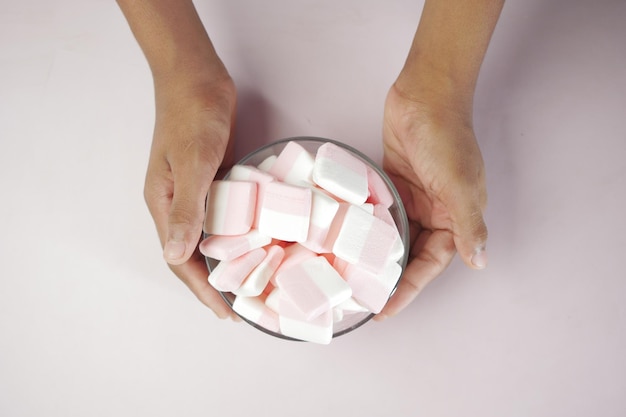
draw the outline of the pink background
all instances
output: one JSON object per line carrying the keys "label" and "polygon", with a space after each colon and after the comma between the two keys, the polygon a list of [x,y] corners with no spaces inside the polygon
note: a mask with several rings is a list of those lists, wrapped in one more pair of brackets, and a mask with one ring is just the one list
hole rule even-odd
{"label": "pink background", "polygon": [[[382,323],[371,323],[328,346],[283,342],[241,324],[216,320],[166,268],[141,192],[153,122],[152,87],[148,69],[114,1],[0,1],[0,265],[0,416],[320,416],[626,416],[626,275],[622,261],[626,258],[626,1],[540,0],[507,2],[483,67],[475,100],[475,122],[488,173],[489,268],[483,272],[468,271],[458,260],[401,315]],[[241,156],[262,143],[293,135],[316,135],[342,140],[380,161],[381,116],[385,94],[401,67],[422,9],[419,1],[330,0],[302,1],[207,0],[198,6],[216,46],[239,86],[240,98],[237,153]]]}

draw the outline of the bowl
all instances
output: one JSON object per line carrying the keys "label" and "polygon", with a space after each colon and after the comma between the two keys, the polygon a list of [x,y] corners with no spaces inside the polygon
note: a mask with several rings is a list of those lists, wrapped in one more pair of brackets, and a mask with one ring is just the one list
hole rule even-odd
{"label": "bowl", "polygon": [[[338,141],[320,137],[301,136],[282,139],[264,146],[252,152],[239,161],[237,165],[250,165],[257,166],[273,155],[278,156],[285,146],[290,142],[296,142],[314,156],[320,146],[330,142],[347,151],[367,165],[381,178],[393,198],[393,202],[389,209],[404,245],[404,254],[398,262],[403,274],[407,264],[409,249],[409,225],[403,204],[395,187],[387,175],[377,164],[364,154],[352,147]],[[346,315],[341,320],[334,323],[333,328],[333,338],[346,334],[360,327],[376,315],[368,311]],[[268,329],[238,314],[243,320],[255,328],[270,335],[287,340],[299,340]],[[236,296],[229,292],[219,292],[226,303],[232,308]],[[218,265],[219,261],[205,256],[206,263],[210,273]],[[391,294],[395,291],[402,276],[401,274]],[[226,173],[224,180],[228,179],[230,173]],[[203,238],[210,236],[204,233]]]}

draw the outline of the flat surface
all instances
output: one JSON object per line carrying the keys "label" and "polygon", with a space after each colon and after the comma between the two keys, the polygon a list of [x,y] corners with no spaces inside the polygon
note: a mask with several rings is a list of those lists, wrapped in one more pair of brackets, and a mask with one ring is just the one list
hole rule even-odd
{"label": "flat surface", "polygon": [[[141,193],[153,122],[152,87],[148,69],[114,1],[0,1],[0,265],[0,416],[348,416],[582,416],[626,416],[626,272],[626,193],[626,1],[507,1],[483,68],[476,97],[475,125],[487,167],[489,194],[490,264],[486,272],[470,272],[458,260],[401,315],[383,323],[372,323],[325,346],[278,341],[248,326],[215,319],[167,269]],[[240,156],[263,143],[294,135],[316,135],[342,140],[380,161],[383,98],[402,64],[421,10],[420,1],[202,1],[201,12],[218,50],[238,84],[240,94],[238,152]]]}

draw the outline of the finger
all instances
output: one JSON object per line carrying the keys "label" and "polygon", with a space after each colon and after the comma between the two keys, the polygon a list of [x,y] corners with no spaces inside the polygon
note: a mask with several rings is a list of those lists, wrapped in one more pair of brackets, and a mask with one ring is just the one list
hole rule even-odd
{"label": "finger", "polygon": [[486,194],[483,187],[477,188],[468,186],[455,192],[456,197],[449,206],[455,245],[460,256],[466,265],[475,269],[484,269],[487,265],[487,257],[486,246],[488,235],[487,227],[483,217],[483,210],[486,200]]}
{"label": "finger", "polygon": [[[226,304],[220,295],[208,282],[208,272],[206,264],[201,254],[197,250],[186,263],[179,265],[170,265],[170,268],[174,273],[192,292],[201,302],[207,306],[220,318],[230,317],[236,320],[238,318]],[[159,175],[155,164],[151,164],[147,177],[145,194],[146,200],[157,229],[160,239],[163,245],[167,234],[167,223],[171,202],[171,185],[166,175]]]}
{"label": "finger", "polygon": [[212,310],[219,318],[223,319],[236,316],[225,302],[221,296],[208,282],[208,272],[204,258],[197,250],[188,261],[181,265],[173,265],[169,267],[187,286],[191,291],[201,302]]}
{"label": "finger", "polygon": [[397,314],[412,302],[423,289],[427,285],[447,268],[454,256],[455,250],[452,234],[446,230],[437,230],[433,232],[423,229],[411,250],[412,259],[407,266],[395,292],[381,312],[374,319],[379,321]]}
{"label": "finger", "polygon": [[221,162],[224,150],[223,146],[219,146],[220,141],[215,141],[213,149],[209,150],[210,144],[191,142],[184,151],[176,154],[170,160],[174,183],[174,189],[167,224],[167,237],[164,247],[163,254],[166,261],[173,265],[180,265],[187,261],[193,253],[200,238],[204,216],[204,204],[209,187]]}

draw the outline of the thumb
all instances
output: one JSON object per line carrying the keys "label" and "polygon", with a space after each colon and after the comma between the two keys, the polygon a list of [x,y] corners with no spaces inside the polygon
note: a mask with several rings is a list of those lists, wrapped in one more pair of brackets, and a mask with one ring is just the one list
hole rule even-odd
{"label": "thumb", "polygon": [[467,192],[456,194],[463,197],[457,198],[451,209],[452,226],[455,245],[460,256],[466,265],[474,269],[484,269],[487,265],[487,257],[486,246],[488,234],[487,228],[483,216],[484,198],[469,196]]}
{"label": "thumb", "polygon": [[177,265],[185,263],[194,252],[201,235],[204,217],[204,208],[206,196],[215,171],[203,173],[185,168],[175,176],[173,196],[167,221],[167,235],[163,251],[163,257],[170,265]]}

